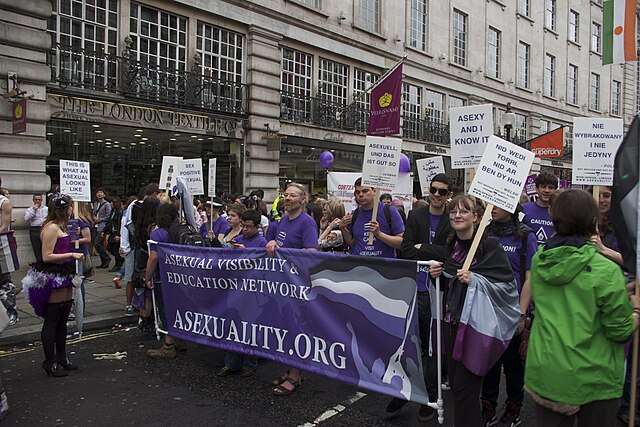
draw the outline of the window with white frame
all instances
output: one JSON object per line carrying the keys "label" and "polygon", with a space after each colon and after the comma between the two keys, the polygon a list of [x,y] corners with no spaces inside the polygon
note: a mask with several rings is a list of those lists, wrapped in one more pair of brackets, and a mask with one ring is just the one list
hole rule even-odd
{"label": "window with white frame", "polygon": [[468,21],[468,15],[454,8],[453,13],[453,62],[459,65],[466,66],[467,64],[467,59]]}
{"label": "window with white frame", "polygon": [[546,54],[545,57],[544,82],[544,95],[551,97],[555,96],[555,68],[556,58],[550,54]]}
{"label": "window with white frame", "polygon": [[403,83],[403,134],[410,138],[417,139],[420,134],[421,124],[421,108],[422,88],[408,83]]}
{"label": "window with white frame", "polygon": [[[372,73],[368,71],[357,68],[354,68],[353,93],[355,105],[362,110],[368,112],[370,108],[371,93],[370,88],[379,80],[380,75]],[[356,118],[357,128],[358,131],[366,131],[367,117],[365,114]]]}
{"label": "window with white frame", "polygon": [[221,109],[233,109],[240,106],[235,104],[242,99],[240,85],[243,81],[244,35],[202,22],[198,22],[196,42],[196,50],[201,58],[201,68],[203,76],[208,77],[204,81],[201,93],[201,101],[207,105],[215,105]]}
{"label": "window with white frame", "polygon": [[465,105],[465,99],[453,96],[449,95],[451,96],[448,96],[448,107],[451,108],[461,107]]}
{"label": "window with white frame", "polygon": [[380,0],[358,0],[358,25],[362,28],[376,33],[380,33]]}
{"label": "window with white frame", "polygon": [[567,80],[567,98],[566,102],[569,104],[576,105],[578,104],[578,67],[570,63],[568,67]]}
{"label": "window with white frame", "polygon": [[592,25],[591,50],[595,52],[600,53],[601,51],[601,26],[599,23],[593,22],[592,21]]}
{"label": "window with white frame", "polygon": [[573,135],[573,126],[568,124],[565,128],[564,151],[565,155],[569,153],[572,147]]}
{"label": "window with white frame", "polygon": [[593,110],[600,110],[600,75],[595,73],[591,73],[590,82],[590,108]]}
{"label": "window with white frame", "polygon": [[96,4],[90,0],[52,0],[52,14],[48,20],[47,31],[51,36],[53,43],[60,46],[52,51],[54,64],[58,77],[67,81],[71,86],[95,89],[116,88],[116,64],[108,61],[104,54],[117,55],[118,31],[118,0],[104,0]]}
{"label": "window with white frame", "polygon": [[518,54],[517,63],[517,83],[518,87],[525,88],[529,88],[529,72],[530,50],[530,46],[523,42],[519,42],[517,54]]}
{"label": "window with white frame", "polygon": [[438,123],[442,123],[444,118],[444,94],[435,91],[427,90],[426,93],[426,115],[430,120]]}
{"label": "window with white frame", "polygon": [[528,17],[530,14],[530,0],[518,0],[518,11],[520,14]]}
{"label": "window with white frame", "polygon": [[318,91],[320,96],[325,100],[343,105],[347,105],[348,91],[348,78],[349,66],[333,61],[327,59],[321,58],[318,73]]}
{"label": "window with white frame", "polygon": [[545,27],[552,30],[556,30],[556,0],[545,0]]}
{"label": "window with white frame", "polygon": [[611,98],[611,114],[618,116],[620,115],[621,93],[621,82],[614,80],[612,81]]}
{"label": "window with white frame", "polygon": [[550,126],[550,122],[547,120],[541,120],[540,123],[540,134],[544,134],[548,132],[549,132]]}
{"label": "window with white frame", "polygon": [[306,5],[316,8],[320,8],[320,0],[296,0],[299,2]]}
{"label": "window with white frame", "polygon": [[500,73],[501,69],[500,65],[501,61],[501,31],[498,30],[492,27],[489,27],[488,38],[487,75],[494,78],[500,78]]}
{"label": "window with white frame", "polygon": [[281,77],[282,83],[282,90],[281,113],[287,118],[304,121],[310,119],[313,75],[313,56],[304,52],[299,51],[288,48],[282,48],[282,73]]}
{"label": "window with white frame", "polygon": [[360,107],[368,109],[370,106],[371,91],[369,89],[380,79],[380,75],[372,73],[368,71],[357,68],[354,68],[354,101]]}
{"label": "window with white frame", "polygon": [[411,19],[409,43],[411,47],[424,51],[427,51],[428,47],[428,0],[411,0]]}
{"label": "window with white frame", "polygon": [[569,40],[575,43],[579,43],[579,13],[573,10],[569,10],[569,17],[568,36]]}
{"label": "window with white frame", "polygon": [[170,72],[176,70],[184,71],[186,67],[187,21],[184,17],[136,3],[131,2],[130,33],[133,40],[133,49],[141,63],[159,67]]}
{"label": "window with white frame", "polygon": [[526,141],[528,132],[527,125],[527,116],[515,113],[516,118],[514,127],[515,129],[515,134],[521,142]]}

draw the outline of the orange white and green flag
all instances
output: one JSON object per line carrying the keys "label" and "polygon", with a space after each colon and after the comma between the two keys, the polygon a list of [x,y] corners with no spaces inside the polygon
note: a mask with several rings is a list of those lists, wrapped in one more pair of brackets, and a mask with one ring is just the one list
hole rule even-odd
{"label": "orange white and green flag", "polygon": [[603,64],[622,63],[626,61],[637,61],[636,33],[636,0],[608,0],[603,2]]}

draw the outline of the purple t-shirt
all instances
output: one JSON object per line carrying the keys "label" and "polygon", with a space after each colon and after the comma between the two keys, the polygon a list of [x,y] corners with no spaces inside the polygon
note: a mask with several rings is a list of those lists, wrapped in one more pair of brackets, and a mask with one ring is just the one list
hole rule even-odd
{"label": "purple t-shirt", "polygon": [[269,227],[267,233],[267,241],[275,240],[279,247],[286,248],[302,249],[307,248],[317,248],[318,244],[318,232],[317,225],[314,219],[305,212],[300,213],[294,220],[290,220],[288,215],[283,216],[281,220],[277,223],[273,222]]}
{"label": "purple t-shirt", "polygon": [[[152,240],[156,242],[169,243],[169,230],[162,228],[158,228],[151,232],[150,236],[150,240]],[[160,281],[160,275],[159,268],[156,268],[156,271],[154,273],[154,281]],[[151,244],[149,250],[157,252],[156,244]]]}
{"label": "purple t-shirt", "polygon": [[430,230],[429,243],[431,244],[435,238],[436,231],[439,225],[442,215],[436,215],[429,213],[430,219]]}
{"label": "purple t-shirt", "polygon": [[[522,244],[522,238],[513,236],[496,236],[499,240],[506,253],[513,271],[518,287],[518,291],[521,292],[523,282],[521,281],[520,270],[520,256]],[[525,260],[525,271],[529,271],[531,268],[531,262],[533,257],[537,251],[538,245],[534,233],[528,233]]]}
{"label": "purple t-shirt", "polygon": [[555,229],[547,207],[541,207],[535,202],[531,202],[523,204],[524,216],[522,222],[533,229],[537,239],[538,245],[543,244],[555,233]]}
{"label": "purple t-shirt", "polygon": [[[231,228],[231,227],[226,219],[220,216],[213,224],[212,229],[213,233],[216,237],[220,234],[224,234],[227,230]],[[208,221],[200,226],[199,232],[204,238],[208,237],[208,233],[210,225]]]}
{"label": "purple t-shirt", "polygon": [[[369,231],[365,229],[365,225],[371,221],[373,209],[367,210],[360,208],[356,219],[356,223],[351,223],[351,231],[354,241],[349,253],[356,255],[392,258],[396,258],[396,250],[380,240],[374,237],[373,245],[368,245]],[[380,231],[386,234],[394,236],[404,232],[404,223],[397,209],[390,209],[391,219],[391,228],[385,216],[383,203],[379,202],[378,210],[376,218],[380,228]]]}
{"label": "purple t-shirt", "polygon": [[236,243],[241,244],[245,246],[245,248],[261,248],[266,246],[267,240],[262,236],[258,233],[250,238],[245,237],[245,235],[241,234],[235,238]]}

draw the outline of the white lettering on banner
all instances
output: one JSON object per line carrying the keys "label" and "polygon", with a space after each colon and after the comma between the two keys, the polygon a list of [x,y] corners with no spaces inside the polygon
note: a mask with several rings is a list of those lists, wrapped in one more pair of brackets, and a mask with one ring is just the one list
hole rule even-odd
{"label": "white lettering on banner", "polygon": [[553,222],[552,221],[540,219],[532,218],[530,221],[531,224],[538,224],[548,226],[553,226]]}
{"label": "white lettering on banner", "polygon": [[287,340],[288,330],[266,325],[241,321],[239,324],[233,320],[198,312],[176,310],[173,328],[195,334],[237,343],[256,348],[260,347],[269,351],[273,345],[275,352],[287,353],[291,356],[295,355],[302,360],[309,359],[314,362],[339,369],[346,369],[345,344],[340,342],[327,343],[323,338],[316,336],[312,337],[300,332],[293,340],[293,347],[288,347]]}

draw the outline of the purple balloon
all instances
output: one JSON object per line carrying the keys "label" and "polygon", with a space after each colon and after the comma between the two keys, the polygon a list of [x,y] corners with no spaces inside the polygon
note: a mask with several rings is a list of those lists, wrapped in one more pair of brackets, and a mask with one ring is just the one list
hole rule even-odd
{"label": "purple balloon", "polygon": [[320,159],[320,163],[323,167],[328,169],[332,165],[334,161],[334,157],[332,153],[329,151],[325,151],[320,154],[319,159]]}
{"label": "purple balloon", "polygon": [[409,158],[403,153],[400,154],[399,168],[399,172],[402,173],[408,173],[411,171],[411,167]]}

